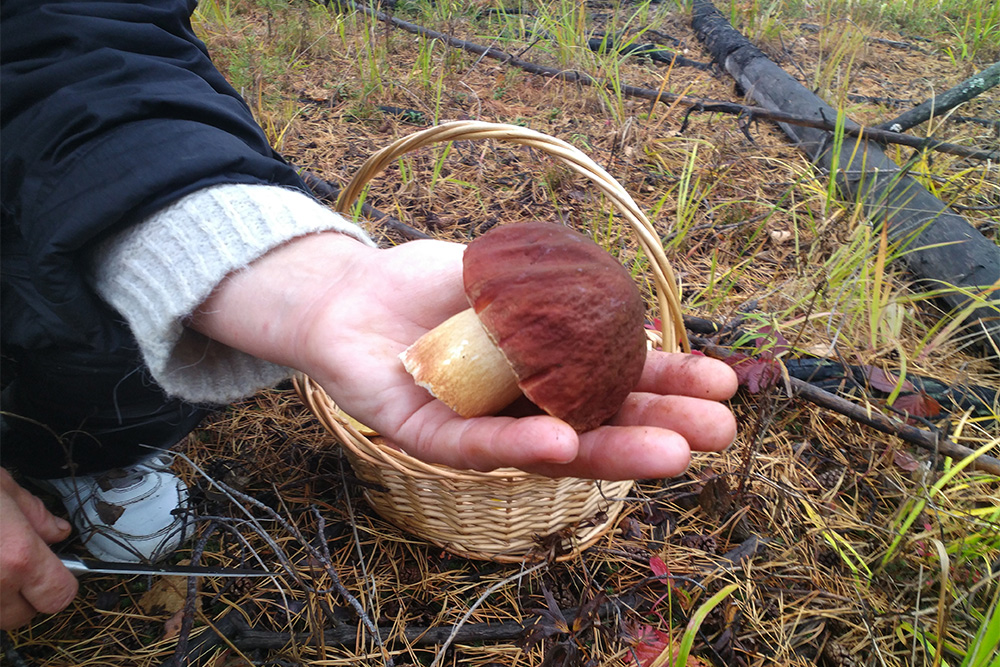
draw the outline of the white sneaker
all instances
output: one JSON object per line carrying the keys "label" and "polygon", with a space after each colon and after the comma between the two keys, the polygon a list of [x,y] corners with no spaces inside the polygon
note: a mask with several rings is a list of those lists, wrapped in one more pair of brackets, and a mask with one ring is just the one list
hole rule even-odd
{"label": "white sneaker", "polygon": [[189,507],[189,495],[187,485],[171,471],[172,455],[161,453],[131,466],[97,474],[39,481],[58,495],[68,510],[71,521],[77,529],[85,546],[92,555],[100,560],[122,562],[155,562],[163,559],[177,549],[186,537],[186,517]]}

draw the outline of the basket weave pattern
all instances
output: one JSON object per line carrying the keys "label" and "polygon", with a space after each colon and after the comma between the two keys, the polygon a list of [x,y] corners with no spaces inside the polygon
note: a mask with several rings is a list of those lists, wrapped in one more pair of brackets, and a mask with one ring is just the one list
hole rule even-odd
{"label": "basket weave pattern", "polygon": [[[538,548],[547,536],[557,535],[562,542],[559,559],[569,559],[592,544],[612,527],[633,484],[632,480],[611,482],[568,478],[553,479],[513,469],[502,469],[489,472],[461,471],[417,460],[374,434],[360,430],[312,379],[298,376],[294,385],[303,401],[341,443],[358,478],[367,484],[366,499],[384,520],[461,556],[507,562],[519,562],[548,555]],[[474,121],[455,121],[420,131],[395,141],[372,156],[343,190],[336,209],[346,214],[369,181],[404,154],[433,143],[463,140],[495,139],[528,146],[545,153],[590,179],[615,205],[621,215],[629,222],[650,263],[663,329],[652,337],[667,350],[687,349],[676,282],[657,235],[648,219],[618,182],[583,153],[566,142],[523,127]]]}
{"label": "basket weave pattern", "polygon": [[386,520],[401,528],[460,556],[506,562],[517,562],[543,555],[539,549],[542,538],[572,528],[574,532],[563,539],[561,558],[569,558],[597,541],[610,527],[622,508],[624,497],[634,485],[632,481],[600,482],[567,477],[552,479],[512,469],[502,469],[490,472],[460,471],[421,462],[388,445],[380,438],[362,433],[346,419],[326,393],[308,378],[298,377],[295,385],[304,402],[340,442],[357,477],[369,486],[365,491],[366,501]]}

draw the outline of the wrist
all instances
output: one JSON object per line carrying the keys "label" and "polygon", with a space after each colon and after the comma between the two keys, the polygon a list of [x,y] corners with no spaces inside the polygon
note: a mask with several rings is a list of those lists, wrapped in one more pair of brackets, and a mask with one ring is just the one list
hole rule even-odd
{"label": "wrist", "polygon": [[330,309],[349,289],[348,284],[354,281],[366,258],[378,250],[344,234],[336,232],[325,232],[297,237],[271,250],[243,269],[229,274],[186,321],[189,327],[219,342],[259,358],[281,365],[300,369],[308,365],[307,356],[315,320]]}

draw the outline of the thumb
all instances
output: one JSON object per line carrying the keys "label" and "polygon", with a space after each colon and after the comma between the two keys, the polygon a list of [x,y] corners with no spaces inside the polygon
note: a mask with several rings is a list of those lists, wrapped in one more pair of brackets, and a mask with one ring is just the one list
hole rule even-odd
{"label": "thumb", "polygon": [[5,470],[0,469],[3,478],[0,482],[11,499],[13,499],[23,515],[34,530],[46,543],[51,544],[62,540],[69,536],[72,529],[71,524],[64,519],[53,515],[39,498],[18,485]]}
{"label": "thumb", "polygon": [[40,537],[49,545],[67,538],[72,530],[72,526],[68,521],[49,512],[42,501],[35,496],[25,492],[27,498],[25,502],[19,504],[23,513]]}

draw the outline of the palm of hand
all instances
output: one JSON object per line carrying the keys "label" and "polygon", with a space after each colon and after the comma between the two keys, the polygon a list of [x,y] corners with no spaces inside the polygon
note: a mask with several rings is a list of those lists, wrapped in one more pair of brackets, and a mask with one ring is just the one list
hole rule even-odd
{"label": "palm of hand", "polygon": [[641,384],[611,424],[578,436],[567,424],[549,416],[461,418],[415,383],[397,357],[410,343],[451,315],[469,306],[462,287],[462,246],[438,241],[419,241],[368,254],[357,263],[317,311],[316,321],[309,323],[311,356],[308,372],[344,410],[424,461],[459,467],[486,470],[508,465],[545,474],[608,478],[660,477],[677,474],[688,464],[690,449],[717,450],[729,445],[736,431],[731,412],[718,402],[735,392],[735,381],[729,368],[712,360],[684,355],[651,354]]}

